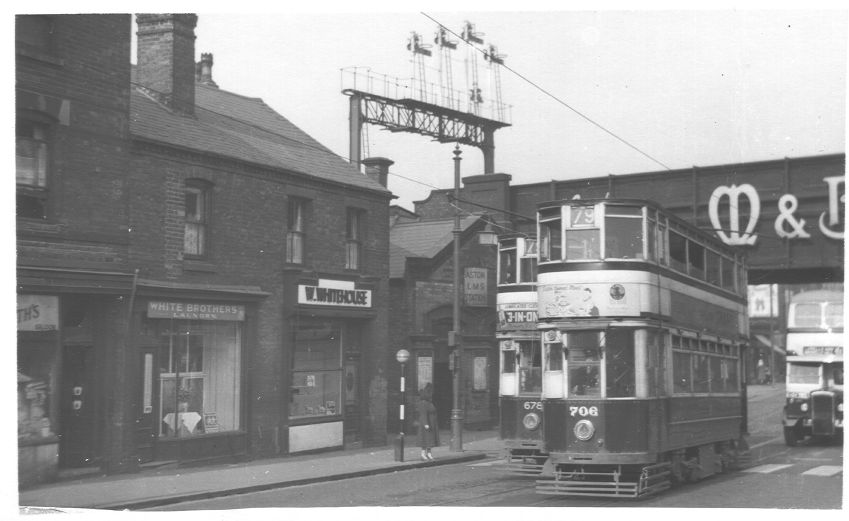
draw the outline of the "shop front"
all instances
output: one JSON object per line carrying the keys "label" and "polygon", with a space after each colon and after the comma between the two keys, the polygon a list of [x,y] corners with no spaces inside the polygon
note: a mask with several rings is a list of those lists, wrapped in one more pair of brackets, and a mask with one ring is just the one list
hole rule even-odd
{"label": "shop front", "polygon": [[245,381],[243,369],[246,305],[232,302],[152,299],[142,303],[143,314],[138,340],[138,350],[141,384],[136,433],[136,445],[141,463],[153,461],[191,461],[233,458],[245,455],[247,450],[243,408]]}
{"label": "shop front", "polygon": [[292,337],[293,341],[290,359],[288,414],[288,451],[292,453],[340,447],[356,447],[362,445],[363,402],[360,383],[362,348],[370,342],[373,317],[372,290],[355,286],[355,282],[321,279],[316,283],[302,283],[298,285],[298,298]]}

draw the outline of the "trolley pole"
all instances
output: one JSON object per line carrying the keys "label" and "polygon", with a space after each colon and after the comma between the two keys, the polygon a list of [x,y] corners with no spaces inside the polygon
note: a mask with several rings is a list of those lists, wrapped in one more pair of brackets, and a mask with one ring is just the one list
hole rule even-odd
{"label": "trolley pole", "polygon": [[[456,207],[454,220],[453,239],[453,267],[454,271],[453,306],[453,330],[449,335],[449,347],[453,343],[454,347],[453,360],[453,406],[451,412],[451,427],[450,450],[454,452],[463,452],[462,436],[464,413],[463,415],[461,391],[462,387],[461,373],[463,354],[460,327],[460,236],[461,232],[460,219],[460,210]],[[454,203],[459,205],[460,191],[460,171],[461,151],[456,144],[454,152]]]}

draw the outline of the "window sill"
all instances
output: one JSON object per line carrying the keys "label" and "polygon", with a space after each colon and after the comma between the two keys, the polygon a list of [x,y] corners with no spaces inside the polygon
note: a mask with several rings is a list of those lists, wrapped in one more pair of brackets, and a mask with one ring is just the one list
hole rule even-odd
{"label": "window sill", "polygon": [[184,258],[183,265],[184,270],[188,271],[192,271],[210,273],[214,273],[218,270],[215,264],[209,261],[200,259],[194,259]]}

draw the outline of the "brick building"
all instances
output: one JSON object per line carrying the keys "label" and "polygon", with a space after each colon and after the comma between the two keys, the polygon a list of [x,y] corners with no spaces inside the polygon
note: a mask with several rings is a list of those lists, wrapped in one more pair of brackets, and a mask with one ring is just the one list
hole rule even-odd
{"label": "brick building", "polygon": [[53,478],[59,469],[89,466],[112,472],[132,471],[144,464],[270,456],[307,450],[386,443],[386,394],[389,198],[384,179],[364,175],[261,102],[219,88],[212,78],[212,55],[205,54],[195,63],[195,15],[138,15],[138,66],[130,66],[131,15],[17,16],[16,24],[18,383],[19,474],[23,485]]}

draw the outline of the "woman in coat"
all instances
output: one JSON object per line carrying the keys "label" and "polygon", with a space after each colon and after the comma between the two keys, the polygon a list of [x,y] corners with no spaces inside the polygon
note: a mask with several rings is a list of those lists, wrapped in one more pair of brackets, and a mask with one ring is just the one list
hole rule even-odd
{"label": "woman in coat", "polygon": [[435,444],[436,440],[437,424],[436,409],[432,402],[432,397],[433,393],[432,386],[429,382],[420,392],[419,399],[417,406],[418,441],[421,448],[421,460],[434,460],[431,449]]}

